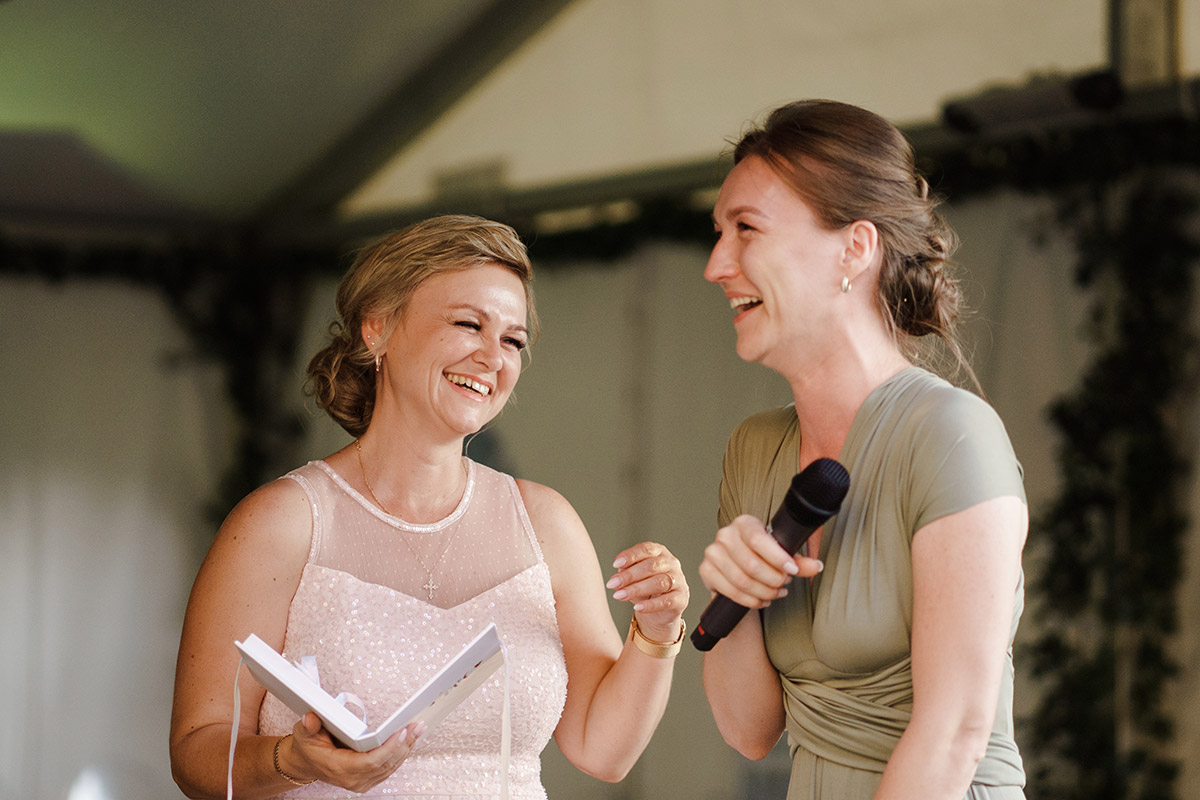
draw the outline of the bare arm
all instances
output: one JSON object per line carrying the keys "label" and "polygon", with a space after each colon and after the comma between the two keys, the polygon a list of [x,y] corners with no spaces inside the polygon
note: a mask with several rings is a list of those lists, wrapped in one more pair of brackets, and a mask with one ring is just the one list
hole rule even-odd
{"label": "bare arm", "polygon": [[[704,657],[703,674],[705,692],[723,739],[746,757],[757,760],[765,757],[777,743],[785,728],[785,714],[781,684],[777,671],[768,659],[758,612],[752,611]],[[718,531],[716,538],[706,549],[700,568],[701,578],[710,592],[718,593],[749,609],[761,609],[787,594],[789,584],[795,575],[812,576],[823,567],[818,560],[801,556],[792,557],[772,538],[761,521],[743,514]]]}
{"label": "bare arm", "polygon": [[[282,649],[289,605],[298,585],[311,538],[311,521],[307,501],[299,487],[291,480],[280,480],[261,488],[243,500],[224,523],[196,578],[186,612],[178,657],[170,736],[171,767],[177,784],[190,798],[224,798],[233,705],[233,683],[239,660],[234,642],[254,633],[276,649]],[[371,786],[390,775],[407,754],[409,744],[395,736],[377,750],[362,754],[336,748],[311,714],[279,747],[280,768],[300,781],[318,778],[350,788]],[[273,751],[279,737],[257,735],[258,717],[265,690],[244,672],[239,683],[241,712],[233,775],[235,797],[265,798],[296,787],[276,772]]]}
{"label": "bare arm", "polygon": [[[648,656],[619,634],[608,609],[604,579],[591,541],[580,519],[564,498],[547,487],[520,480],[519,486],[551,572],[560,633],[568,674],[567,700],[554,736],[561,751],[579,769],[602,780],[617,781],[624,777],[642,753],[663,714],[670,690],[674,659]],[[617,598],[633,604],[643,634],[654,641],[665,642],[676,640],[690,593],[678,561],[661,545],[647,542],[629,548],[616,558],[623,563],[608,584]]]}
{"label": "bare arm", "polygon": [[916,533],[912,548],[914,583],[912,654],[914,701],[912,718],[885,769],[875,800],[959,800],[966,794],[993,727],[1003,666],[1012,622],[1013,605],[1028,522],[1025,504],[1016,497],[1000,497],[929,523]]}

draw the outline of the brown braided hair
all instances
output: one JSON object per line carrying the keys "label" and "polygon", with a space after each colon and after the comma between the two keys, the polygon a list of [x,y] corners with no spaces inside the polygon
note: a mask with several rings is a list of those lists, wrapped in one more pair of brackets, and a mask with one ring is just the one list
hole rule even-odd
{"label": "brown braided hair", "polygon": [[963,312],[963,300],[950,257],[957,246],[957,236],[936,210],[940,200],[930,195],[928,182],[916,172],[912,148],[901,132],[884,118],[857,106],[829,100],[801,100],[773,110],[762,125],[749,131],[735,144],[734,163],[754,155],[765,160],[806,203],[826,230],[838,230],[860,219],[872,222],[878,230],[884,256],[878,280],[877,302],[886,323],[907,355],[917,359],[916,339],[933,333],[944,344],[959,367],[975,380],[956,330]]}

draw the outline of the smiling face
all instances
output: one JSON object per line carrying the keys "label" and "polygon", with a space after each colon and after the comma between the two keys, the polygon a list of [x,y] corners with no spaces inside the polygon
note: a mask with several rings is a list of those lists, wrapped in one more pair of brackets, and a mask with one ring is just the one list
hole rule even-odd
{"label": "smiling face", "polygon": [[[378,387],[376,415],[395,412],[427,433],[461,437],[478,431],[502,410],[518,380],[521,368],[521,352],[528,344],[526,293],[521,280],[508,269],[493,264],[440,273],[423,281],[414,291],[398,324],[388,338]],[[369,328],[382,327],[379,319],[364,323],[364,337],[370,338]]]}
{"label": "smiling face", "polygon": [[718,238],[705,270],[705,278],[723,288],[733,310],[739,356],[786,373],[798,357],[820,351],[823,334],[833,325],[842,276],[846,274],[847,238],[845,231],[831,231],[821,227],[812,211],[765,161],[753,155],[737,164],[724,181],[713,215]]}

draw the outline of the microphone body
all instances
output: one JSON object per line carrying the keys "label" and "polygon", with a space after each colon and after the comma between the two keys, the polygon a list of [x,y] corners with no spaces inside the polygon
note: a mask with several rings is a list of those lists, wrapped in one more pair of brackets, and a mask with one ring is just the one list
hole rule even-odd
{"label": "microphone body", "polygon": [[[788,492],[772,519],[769,528],[770,534],[790,555],[794,555],[805,541],[823,524],[838,511],[849,487],[849,474],[840,462],[827,458],[819,458],[794,477]],[[692,643],[698,650],[708,652],[722,638],[728,635],[749,609],[718,593],[703,612],[701,619],[691,636]]]}

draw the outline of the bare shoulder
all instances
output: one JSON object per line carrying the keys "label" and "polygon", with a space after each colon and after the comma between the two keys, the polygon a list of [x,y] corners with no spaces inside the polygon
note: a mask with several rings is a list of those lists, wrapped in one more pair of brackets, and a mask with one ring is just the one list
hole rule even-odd
{"label": "bare shoulder", "polygon": [[536,529],[539,521],[552,522],[565,518],[579,519],[573,508],[563,495],[548,486],[524,479],[516,479],[517,485],[528,514]]}
{"label": "bare shoulder", "polygon": [[288,607],[308,558],[312,535],[312,521],[305,493],[294,480],[280,479],[259,488],[246,497],[232,510],[219,530],[195,580],[185,617],[181,652],[208,652],[250,632],[255,632],[275,647],[281,646]]}
{"label": "bare shoulder", "polygon": [[535,533],[556,582],[559,576],[578,569],[581,564],[595,563],[596,559],[591,540],[581,519],[567,499],[557,491],[547,486],[530,481],[518,479],[517,484]]}
{"label": "bare shoulder", "polygon": [[279,478],[261,486],[242,499],[229,514],[225,524],[242,525],[253,525],[269,518],[308,516],[309,512],[307,496],[296,481],[286,478]]}
{"label": "bare shoulder", "polygon": [[229,514],[220,528],[210,556],[218,557],[222,555],[265,559],[286,569],[303,563],[307,556],[312,534],[312,515],[305,492],[294,480],[281,478],[260,487],[240,501]]}

